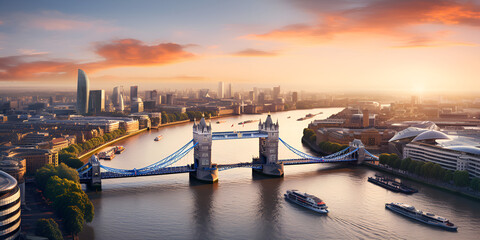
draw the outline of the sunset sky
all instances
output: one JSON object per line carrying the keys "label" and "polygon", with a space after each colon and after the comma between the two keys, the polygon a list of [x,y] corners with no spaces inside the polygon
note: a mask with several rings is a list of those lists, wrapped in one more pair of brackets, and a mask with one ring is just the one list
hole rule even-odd
{"label": "sunset sky", "polygon": [[75,89],[77,68],[81,68],[89,75],[91,87],[110,90],[116,85],[139,85],[146,88],[161,88],[165,86],[213,86],[216,81],[230,82],[239,88],[261,84],[265,86],[281,85],[284,89],[328,91],[379,90],[476,92],[480,87],[480,1],[441,1],[386,0],[370,1],[353,0],[317,1],[313,0],[169,1],[18,1],[0,2],[0,88],[56,86],[60,89]]}

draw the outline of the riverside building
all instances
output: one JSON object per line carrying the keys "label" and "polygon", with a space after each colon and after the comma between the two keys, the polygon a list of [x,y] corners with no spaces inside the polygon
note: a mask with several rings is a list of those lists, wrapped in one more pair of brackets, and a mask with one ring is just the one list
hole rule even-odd
{"label": "riverside building", "polygon": [[18,186],[15,178],[4,172],[0,170],[0,239],[16,239],[20,234],[21,226],[20,228],[21,218],[21,201],[20,190]]}

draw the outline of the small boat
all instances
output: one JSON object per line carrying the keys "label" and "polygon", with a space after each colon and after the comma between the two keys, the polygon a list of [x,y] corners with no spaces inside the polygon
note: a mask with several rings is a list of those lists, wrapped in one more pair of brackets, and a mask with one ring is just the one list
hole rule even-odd
{"label": "small boat", "polygon": [[420,210],[415,209],[415,207],[407,204],[401,203],[397,203],[391,202],[393,203],[386,203],[385,205],[386,209],[390,210],[397,213],[416,220],[430,225],[440,227],[447,230],[453,231],[457,231],[457,227],[446,218],[430,213],[424,212]]}
{"label": "small boat", "polygon": [[158,136],[153,140],[156,141],[160,141],[163,137],[164,136],[160,135]]}
{"label": "small boat", "polygon": [[123,146],[115,146],[115,154],[121,154],[125,149]]}
{"label": "small boat", "polygon": [[257,122],[260,120],[245,120],[247,121],[239,122],[238,125],[241,125],[249,123]]}
{"label": "small boat", "polygon": [[111,160],[115,157],[115,153],[116,149],[115,147],[109,147],[98,153],[98,155],[97,155],[99,159],[110,160]]}
{"label": "small boat", "polygon": [[376,175],[375,178],[369,177],[368,176],[368,181],[382,187],[395,192],[399,192],[403,193],[410,194],[418,192],[418,190],[407,186],[401,183],[387,177],[379,176]]}
{"label": "small boat", "polygon": [[287,200],[294,203],[311,210],[321,213],[327,213],[329,212],[325,203],[319,198],[313,195],[308,194],[306,193],[302,193],[297,190],[287,190],[287,191],[284,195],[286,199]]}
{"label": "small boat", "polygon": [[292,116],[288,116],[287,119],[290,119],[291,117]]}
{"label": "small boat", "polygon": [[296,119],[298,120],[296,121],[301,121],[315,117],[315,116],[319,114],[310,114],[312,113],[308,114],[304,117]]}
{"label": "small boat", "polygon": [[215,124],[218,124],[226,122],[227,121],[220,120],[215,122],[217,123]]}

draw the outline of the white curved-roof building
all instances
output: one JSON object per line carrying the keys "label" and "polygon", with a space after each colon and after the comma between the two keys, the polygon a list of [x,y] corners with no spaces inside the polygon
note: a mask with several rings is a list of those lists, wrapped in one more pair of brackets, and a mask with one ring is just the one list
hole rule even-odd
{"label": "white curved-roof building", "polygon": [[404,139],[413,138],[424,132],[428,131],[428,129],[426,129],[415,127],[409,127],[399,132],[392,137],[389,141],[390,142],[391,142]]}
{"label": "white curved-roof building", "polygon": [[413,142],[429,140],[450,139],[450,137],[446,134],[442,132],[434,130],[429,130],[421,133],[412,140],[412,142]]}

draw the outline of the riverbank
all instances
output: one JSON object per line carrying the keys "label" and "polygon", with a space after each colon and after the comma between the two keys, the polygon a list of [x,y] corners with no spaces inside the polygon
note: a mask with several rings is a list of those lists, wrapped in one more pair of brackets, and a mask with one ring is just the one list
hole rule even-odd
{"label": "riverbank", "polygon": [[476,192],[471,190],[467,187],[459,187],[452,184],[436,180],[426,178],[421,176],[397,169],[392,168],[370,163],[368,162],[363,162],[362,165],[384,172],[407,179],[413,181],[420,183],[449,192],[454,193],[476,200],[480,201],[480,192]]}
{"label": "riverbank", "polygon": [[[87,152],[83,154],[78,157],[82,162],[86,163],[91,155],[98,151],[115,143],[119,141],[138,134],[147,130],[146,128],[123,136],[119,138],[115,139]],[[161,129],[161,128],[173,126],[186,124],[191,122],[193,121],[188,120],[185,120],[181,121],[177,121],[164,124],[162,124],[159,126],[151,129]],[[225,115],[212,117],[209,119],[218,119],[222,118],[236,116],[232,114],[228,114],[230,115]]]}
{"label": "riverbank", "polygon": [[81,160],[81,161],[85,163],[87,162],[89,157],[97,151],[98,151],[119,141],[124,139],[138,134],[147,130],[146,128],[145,128],[129,134],[127,134],[123,136],[116,139],[110,141],[91,150],[77,157]]}

